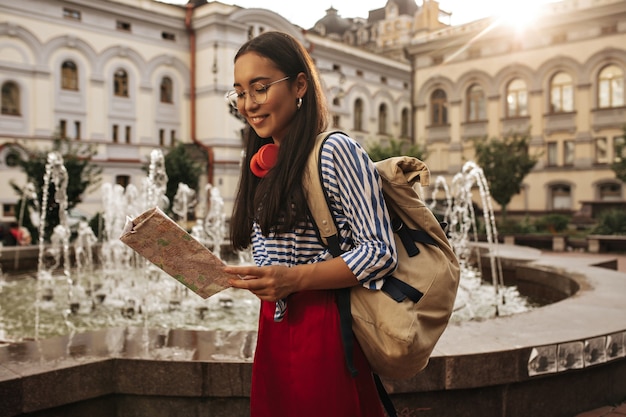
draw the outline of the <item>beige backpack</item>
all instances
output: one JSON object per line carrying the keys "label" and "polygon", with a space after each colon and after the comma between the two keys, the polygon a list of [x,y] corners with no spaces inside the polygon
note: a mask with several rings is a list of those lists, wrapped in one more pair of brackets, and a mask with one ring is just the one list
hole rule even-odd
{"label": "beige backpack", "polygon": [[[351,327],[375,373],[389,379],[404,379],[414,376],[426,366],[436,343],[448,324],[453,308],[460,277],[460,266],[442,226],[414,189],[413,185],[419,181],[421,185],[429,185],[429,172],[427,166],[417,158],[403,156],[388,159],[375,163],[382,179],[384,197],[394,226],[394,237],[397,245],[399,262],[393,276],[387,278],[382,290],[378,291],[358,286],[347,289],[338,301],[342,324],[342,335],[348,366],[353,370],[351,360]],[[318,136],[316,147],[309,160],[304,185],[311,213],[319,230],[320,238],[335,257],[341,254],[335,221],[330,212],[327,202],[328,194],[322,187],[319,159],[322,145],[330,133],[324,132]]]}

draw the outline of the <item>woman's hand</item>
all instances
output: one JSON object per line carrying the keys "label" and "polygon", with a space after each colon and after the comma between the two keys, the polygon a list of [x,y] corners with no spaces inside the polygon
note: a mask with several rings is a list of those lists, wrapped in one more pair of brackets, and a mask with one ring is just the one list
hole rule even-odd
{"label": "woman's hand", "polygon": [[242,279],[232,279],[228,282],[232,287],[249,290],[262,300],[274,302],[280,299],[286,298],[290,294],[299,290],[298,284],[300,279],[294,268],[290,268],[285,266],[265,266],[261,267],[251,266],[228,266],[223,269],[228,273],[239,275]]}
{"label": "woman's hand", "polygon": [[275,301],[282,299],[295,292],[309,290],[321,290],[343,288],[357,285],[358,281],[341,257],[337,257],[329,260],[308,264],[297,265],[292,267],[280,266],[225,266],[223,270],[228,273],[239,275],[242,279],[233,279],[228,282],[235,288],[247,289],[265,301]]}

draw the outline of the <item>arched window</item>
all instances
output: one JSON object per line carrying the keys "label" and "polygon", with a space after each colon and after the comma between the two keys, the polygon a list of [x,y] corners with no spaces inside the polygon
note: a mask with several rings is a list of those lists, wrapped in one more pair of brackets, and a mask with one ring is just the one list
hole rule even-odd
{"label": "arched window", "polygon": [[18,116],[21,114],[20,109],[20,93],[18,85],[14,82],[8,81],[2,84],[1,95],[1,113],[5,115],[9,115]]}
{"label": "arched window", "polygon": [[76,91],[79,89],[78,84],[78,69],[76,65],[73,61],[67,60],[62,63],[61,68],[61,88],[65,90],[71,90]]}
{"label": "arched window", "polygon": [[114,95],[120,97],[129,97],[128,90],[128,76],[125,70],[120,69],[115,72],[114,77]]}
{"label": "arched window", "polygon": [[447,106],[447,96],[445,92],[441,89],[437,89],[432,93],[430,102],[432,111],[431,116],[431,125],[444,125],[448,123]]}
{"label": "arched window", "polygon": [[598,86],[598,107],[603,108],[608,108],[624,106],[624,74],[623,70],[615,65],[609,65],[602,70],[599,75]]}
{"label": "arched window", "polygon": [[173,84],[170,77],[166,76],[162,78],[160,88],[160,101],[163,103],[173,103],[172,96]]}
{"label": "arched window", "polygon": [[477,84],[471,85],[467,91],[467,121],[469,122],[482,121],[486,120],[486,101],[485,94],[484,90],[481,85]]}
{"label": "arched window", "polygon": [[357,131],[363,131],[363,101],[359,98],[360,99],[356,99],[354,106],[354,130]]}
{"label": "arched window", "polygon": [[408,108],[404,108],[401,113],[401,137],[404,138],[408,138],[409,136],[409,110]]}
{"label": "arched window", "polygon": [[597,188],[599,200],[604,201],[622,201],[622,187],[620,183],[606,182],[608,183],[604,183],[598,184]]}
{"label": "arched window", "polygon": [[514,117],[523,117],[528,115],[528,94],[526,84],[522,79],[515,79],[510,82],[507,88],[507,117],[511,118]]}
{"label": "arched window", "polygon": [[574,89],[572,77],[567,73],[563,72],[559,72],[552,78],[550,88],[551,95],[550,110],[551,113],[557,113],[570,112],[574,111]]}
{"label": "arched window", "polygon": [[556,210],[570,210],[572,206],[571,186],[564,184],[555,184],[550,187],[550,201],[552,206],[551,209]]}
{"label": "arched window", "polygon": [[387,107],[384,103],[379,106],[378,123],[378,129],[380,134],[387,134]]}

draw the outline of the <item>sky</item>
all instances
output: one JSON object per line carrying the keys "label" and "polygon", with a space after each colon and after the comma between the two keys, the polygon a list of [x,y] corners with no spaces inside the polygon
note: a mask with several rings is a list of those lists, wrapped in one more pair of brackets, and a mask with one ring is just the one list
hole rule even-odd
{"label": "sky", "polygon": [[[261,2],[257,0],[220,0],[224,4],[233,4],[247,8],[255,8],[259,7],[271,10],[281,15],[291,22],[305,29],[309,29],[320,19],[326,15],[326,10],[331,6],[337,9],[339,15],[344,18],[353,17],[367,17],[370,10],[381,8],[386,5],[387,0],[309,0],[305,1],[285,0],[265,0]],[[505,12],[517,16],[533,7],[553,0],[526,0],[522,2],[512,2],[505,0],[440,0],[440,9],[453,13],[450,22],[444,22],[454,25],[462,24],[489,16],[499,15]],[[188,0],[159,0],[166,2],[178,4],[185,4]],[[421,5],[421,0],[417,0],[416,4]],[[521,6],[522,10],[514,9]]]}

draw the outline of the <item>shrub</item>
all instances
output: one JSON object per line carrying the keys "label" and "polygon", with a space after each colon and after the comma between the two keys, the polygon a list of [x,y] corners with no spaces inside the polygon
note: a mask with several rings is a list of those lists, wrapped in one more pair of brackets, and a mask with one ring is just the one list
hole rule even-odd
{"label": "shrub", "polygon": [[591,232],[595,234],[616,235],[622,235],[626,234],[626,212],[615,209],[613,210],[609,210],[600,214],[598,218],[598,222],[596,226]]}
{"label": "shrub", "polygon": [[538,218],[535,222],[535,226],[538,231],[547,231],[553,233],[557,233],[565,231],[570,222],[570,217],[566,215],[562,214],[549,214]]}
{"label": "shrub", "polygon": [[497,228],[499,235],[512,234],[527,234],[535,232],[535,228],[531,223],[529,218],[525,217],[524,219],[520,220],[511,219],[509,218],[498,221]]}

